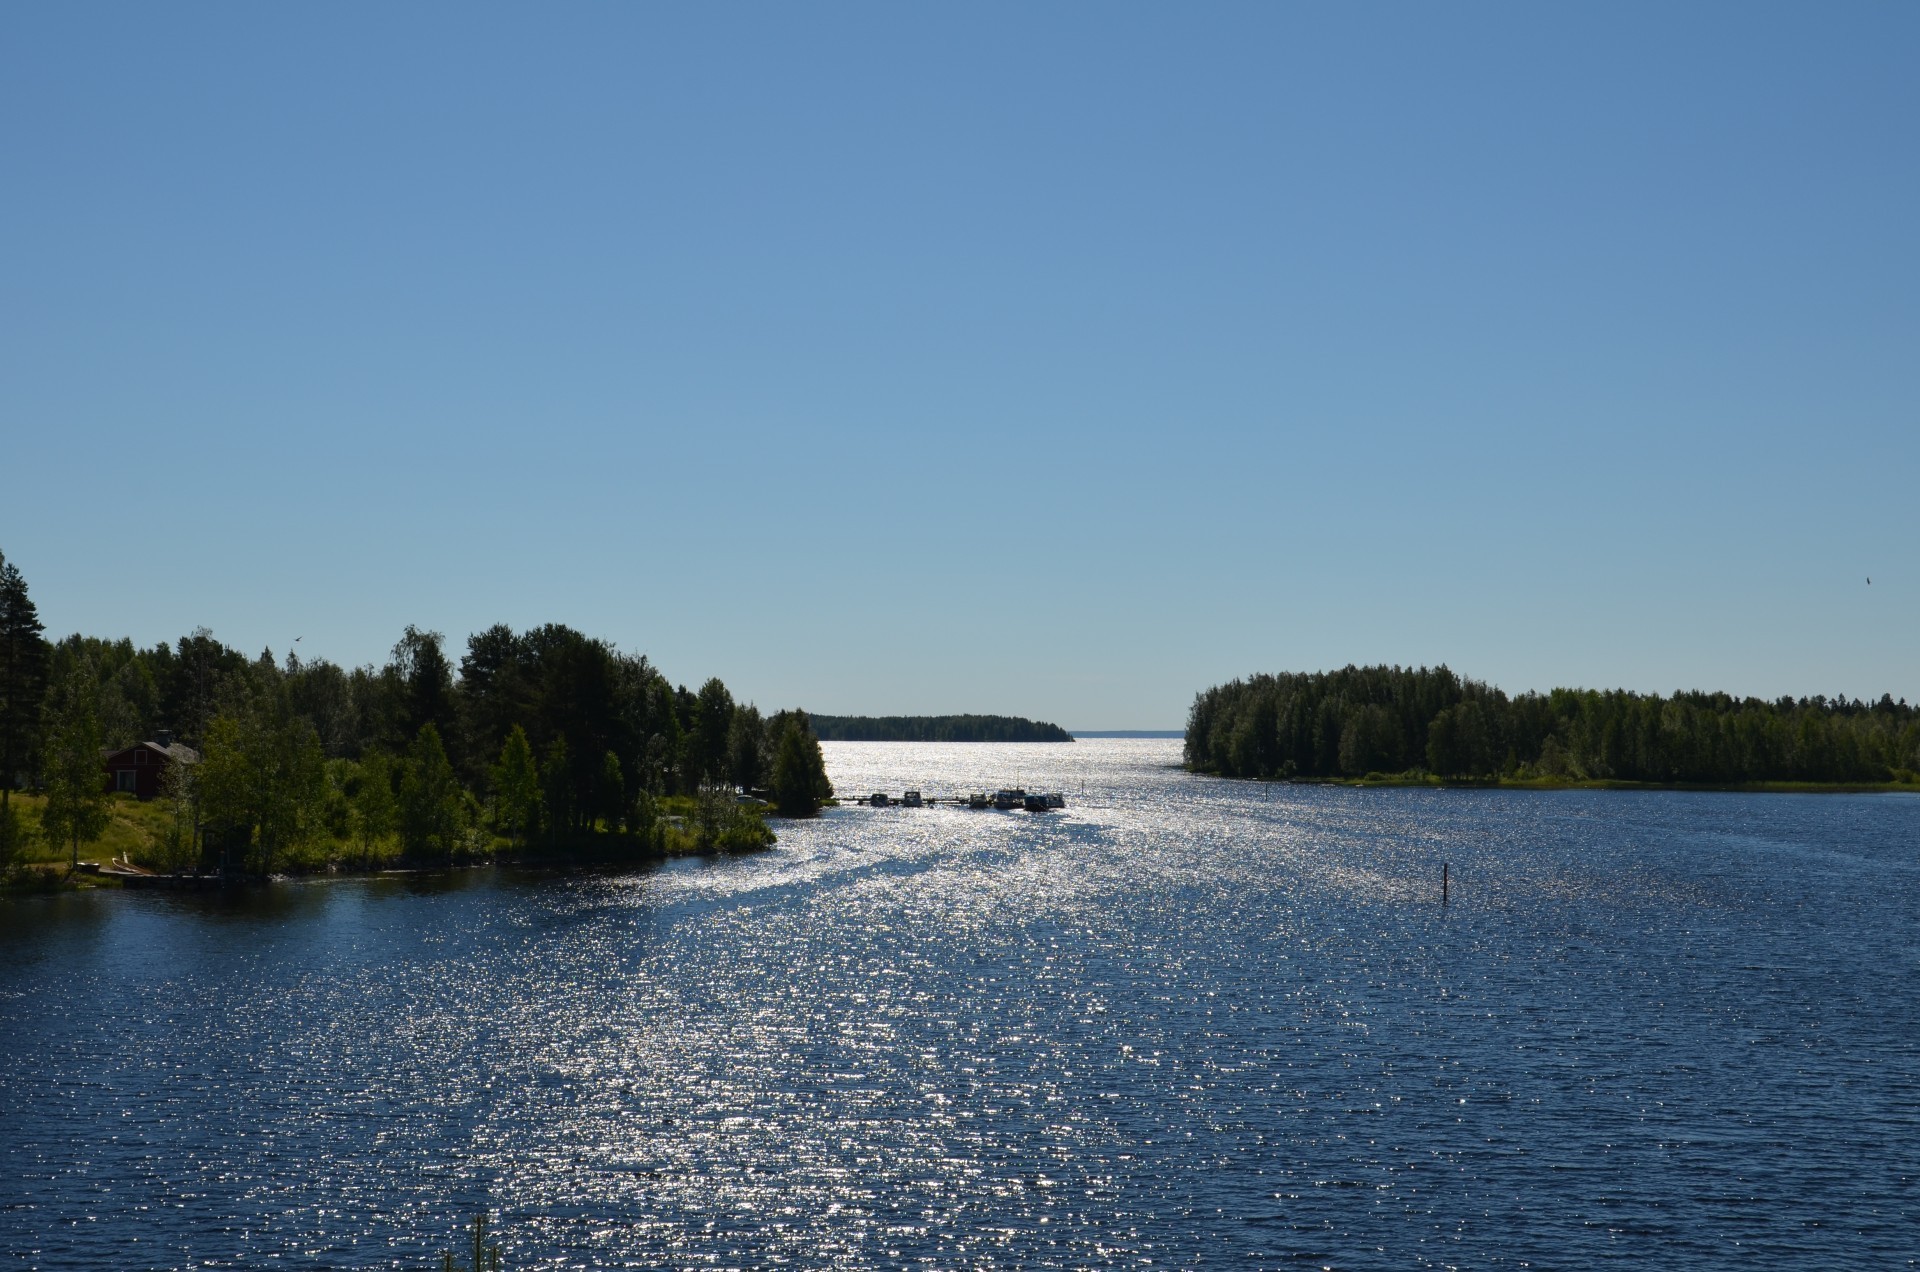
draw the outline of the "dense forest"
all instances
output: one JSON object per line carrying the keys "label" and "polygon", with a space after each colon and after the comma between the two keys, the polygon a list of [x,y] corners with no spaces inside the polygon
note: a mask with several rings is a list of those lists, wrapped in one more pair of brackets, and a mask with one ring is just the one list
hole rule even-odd
{"label": "dense forest", "polygon": [[900,716],[873,717],[815,715],[810,718],[817,737],[829,741],[1025,742],[1072,742],[1072,735],[1054,724],[1013,717],[990,715]]}
{"label": "dense forest", "polygon": [[807,713],[793,709],[766,716],[712,678],[696,691],[674,685],[644,658],[557,624],[516,632],[498,625],[471,637],[456,666],[439,633],[407,626],[385,665],[352,668],[268,650],[249,658],[203,630],[154,647],[78,635],[48,643],[20,573],[0,555],[0,867],[32,831],[11,803],[14,789],[39,792],[42,835],[75,847],[99,834],[104,816],[102,752],[170,734],[199,753],[199,763],[171,765],[165,801],[177,815],[167,865],[267,873],[316,843],[334,864],[373,858],[384,844],[412,863],[445,863],[512,851],[524,855],[585,848],[635,855],[764,845],[772,836],[740,794],[763,793],[782,815],[811,816],[832,793]]}
{"label": "dense forest", "polygon": [[1627,692],[1565,689],[1511,696],[1445,668],[1351,667],[1328,673],[1261,675],[1205,690],[1193,703],[1185,737],[1185,761],[1194,771],[1253,778],[1355,778],[1371,775],[1431,776],[1443,779],[1592,780],[1669,784],[1878,783],[1920,781],[1920,709],[1886,696],[1872,703],[1842,698],[1738,699],[1723,693],[1680,692],[1668,697]]}

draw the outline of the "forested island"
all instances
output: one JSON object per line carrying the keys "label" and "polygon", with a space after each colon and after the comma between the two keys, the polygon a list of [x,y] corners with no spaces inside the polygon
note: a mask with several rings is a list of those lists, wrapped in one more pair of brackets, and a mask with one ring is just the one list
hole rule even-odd
{"label": "forested island", "polygon": [[1072,736],[1057,725],[1016,717],[971,714],[932,716],[834,716],[814,714],[811,718],[813,729],[820,740],[835,741],[1016,742],[1072,742]]}
{"label": "forested island", "polygon": [[1185,762],[1194,772],[1262,779],[1465,781],[1550,785],[1581,783],[1727,786],[1789,784],[1816,786],[1920,783],[1920,709],[1883,695],[1877,702],[1822,697],[1768,700],[1687,691],[1671,695],[1568,689],[1511,696],[1446,668],[1349,667],[1333,672],[1260,675],[1208,689],[1196,696],[1185,735]]}
{"label": "forested island", "polygon": [[[286,871],[444,865],[501,859],[617,860],[764,847],[773,841],[759,809],[810,817],[833,795],[806,711],[762,713],[712,678],[695,691],[673,684],[644,657],[554,623],[517,633],[502,624],[473,635],[456,667],[440,633],[407,626],[385,665],[352,668],[269,650],[250,658],[202,630],[154,647],[79,635],[48,643],[20,572],[0,555],[0,871],[26,858],[57,856],[70,864],[103,836],[137,868],[255,878]],[[157,799],[114,793],[102,758],[124,749],[163,770]]]}

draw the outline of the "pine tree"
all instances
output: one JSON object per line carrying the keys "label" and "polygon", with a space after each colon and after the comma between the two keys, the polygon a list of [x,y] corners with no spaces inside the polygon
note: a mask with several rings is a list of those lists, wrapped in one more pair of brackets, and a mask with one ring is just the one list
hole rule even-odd
{"label": "pine tree", "polygon": [[0,808],[8,808],[11,789],[31,766],[47,689],[48,647],[41,635],[43,628],[20,571],[0,554]]}
{"label": "pine tree", "polygon": [[785,817],[810,817],[816,815],[822,803],[833,795],[818,741],[810,729],[804,711],[785,715],[774,762],[772,792],[777,810]]}
{"label": "pine tree", "polygon": [[400,726],[405,737],[417,738],[419,730],[430,723],[440,730],[453,723],[453,687],[450,664],[443,651],[443,636],[440,632],[422,631],[410,623],[394,647],[390,667],[398,686]]}
{"label": "pine tree", "polygon": [[702,686],[697,699],[693,745],[693,777],[697,783],[715,783],[725,781],[728,773],[728,745],[735,709],[731,694],[723,682],[716,677],[710,679]]}

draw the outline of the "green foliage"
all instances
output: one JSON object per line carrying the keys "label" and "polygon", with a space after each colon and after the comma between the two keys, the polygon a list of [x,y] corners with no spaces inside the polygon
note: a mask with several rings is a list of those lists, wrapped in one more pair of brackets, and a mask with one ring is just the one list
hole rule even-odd
{"label": "green foliage", "polygon": [[208,848],[219,854],[222,869],[239,870],[252,835],[252,784],[239,721],[231,716],[221,715],[208,722],[202,744],[202,758],[197,775],[204,831]]}
{"label": "green foliage", "polygon": [[515,842],[523,845],[531,833],[538,813],[540,798],[539,773],[525,729],[515,723],[502,747],[499,758],[491,773],[497,826]]}
{"label": "green foliage", "polygon": [[1873,703],[1817,698],[1768,702],[1694,691],[1663,696],[1562,689],[1513,697],[1440,668],[1348,667],[1337,672],[1254,677],[1209,689],[1195,698],[1186,733],[1186,763],[1195,770],[1244,777],[1356,778],[1368,773],[1429,772],[1445,779],[1604,780],[1656,783],[1882,783],[1920,765],[1920,710],[1886,696]]}
{"label": "green foliage", "polygon": [[767,780],[770,766],[768,730],[757,708],[750,704],[736,707],[732,714],[728,743],[728,780],[739,790],[746,791],[762,786]]}
{"label": "green foliage", "polygon": [[30,831],[20,810],[9,803],[0,803],[0,873],[10,870],[23,856],[28,846]]}
{"label": "green foliage", "polygon": [[[92,843],[90,854],[109,860],[125,855],[150,868],[158,868],[161,864],[156,848],[164,830],[167,812],[162,801],[141,802],[126,793],[107,796],[108,825]],[[47,795],[16,792],[12,804],[27,832],[21,844],[18,865],[56,864],[66,868],[73,858],[70,842],[48,840],[39,831]]]}
{"label": "green foliage", "polygon": [[326,790],[324,754],[312,725],[301,717],[290,717],[280,722],[266,734],[268,770],[263,774],[263,795],[259,809],[256,870],[262,876],[271,872],[283,854],[304,845],[322,830]]}
{"label": "green foliage", "polygon": [[193,745],[204,749],[201,744],[220,698],[234,679],[248,672],[245,656],[215,640],[206,628],[198,628],[189,636],[180,638],[172,651],[162,644],[147,654],[161,692],[161,721]]}
{"label": "green foliage", "polygon": [[103,737],[98,714],[98,687],[93,667],[83,664],[72,669],[59,683],[48,704],[50,718],[46,747],[45,768],[46,804],[42,811],[42,831],[50,841],[70,844],[70,868],[77,865],[79,844],[97,839],[109,824],[108,803],[101,760]]}
{"label": "green foliage", "polygon": [[598,810],[596,790],[601,786],[603,757],[610,750],[620,758],[624,783],[656,789],[678,757],[673,748],[653,745],[663,730],[671,732],[671,689],[644,658],[624,655],[604,641],[592,640],[565,626],[550,625],[517,635],[502,624],[471,637],[456,690],[466,754],[461,767],[478,779],[484,777],[516,724],[524,730],[537,755],[550,759],[554,742],[564,742],[568,763],[559,771],[542,762],[543,783],[550,789],[566,787],[557,807],[548,808],[550,830],[585,830]]}
{"label": "green foliage", "polygon": [[331,759],[356,758],[362,754],[365,743],[360,734],[355,680],[347,671],[324,659],[306,662],[289,653],[284,672],[290,701],[294,710],[312,722],[325,754]]}
{"label": "green foliage", "polygon": [[659,801],[644,789],[640,789],[634,795],[626,812],[628,832],[637,842],[651,848],[658,846],[660,826]]}
{"label": "green foliage", "polygon": [[609,831],[617,830],[627,808],[626,785],[619,756],[609,749],[604,755],[594,790],[596,815]]}
{"label": "green foliage", "polygon": [[[691,850],[696,836],[660,819],[663,798],[694,795],[703,785],[755,788],[770,781],[778,735],[751,704],[738,703],[718,678],[693,692],[672,685],[643,658],[551,623],[518,634],[502,624],[471,636],[456,673],[438,633],[407,626],[385,666],[344,669],[324,660],[243,656],[202,628],[168,646],[77,636],[46,644],[17,574],[0,561],[0,808],[16,797],[9,787],[41,776],[46,713],[34,688],[84,667],[90,671],[94,720],[105,745],[150,741],[166,730],[204,756],[190,793],[160,801],[182,829],[166,830],[156,815],[148,856],[186,868],[209,863],[230,872],[317,868],[347,856],[368,867],[401,847],[415,861],[444,861],[486,854],[495,829],[521,848],[538,839],[565,851],[652,853]],[[437,761],[421,768],[420,733],[431,724],[452,782]],[[470,790],[491,790],[492,823],[483,841]]]}
{"label": "green foliage", "polygon": [[562,831],[570,830],[574,827],[575,788],[571,773],[570,753],[565,737],[561,736],[550,742],[541,770],[543,785],[543,803],[549,843],[556,844]]}
{"label": "green foliage", "polygon": [[161,806],[165,816],[165,822],[155,844],[160,868],[167,874],[181,874],[191,872],[199,864],[199,782],[200,768],[198,764],[174,763],[168,765],[162,777]]}
{"label": "green foliage", "polygon": [[0,553],[0,806],[5,806],[11,790],[23,781],[31,768],[42,723],[42,710],[48,684],[48,648],[41,635],[43,628],[20,571]]}
{"label": "green foliage", "polygon": [[711,678],[702,686],[697,698],[687,756],[687,768],[694,783],[702,785],[727,781],[729,743],[735,712],[735,705],[728,689],[718,678]]}
{"label": "green foliage", "polygon": [[1367,704],[1350,713],[1343,724],[1339,744],[1339,761],[1342,772],[1353,773],[1379,772],[1393,767],[1405,748],[1399,723],[1387,708],[1378,704]]}
{"label": "green foliage", "polygon": [[811,715],[810,722],[815,735],[823,741],[1040,742],[1072,742],[1072,736],[1057,725],[1015,717],[964,714],[940,716],[900,716],[872,717]]}
{"label": "green foliage", "polygon": [[702,852],[732,852],[756,850],[770,845],[774,838],[762,819],[753,811],[740,805],[734,792],[722,786],[708,786],[697,793],[692,828],[695,838],[695,850]]}
{"label": "green foliage", "polygon": [[319,826],[325,838],[336,842],[349,840],[353,832],[352,806],[350,792],[358,786],[359,766],[351,760],[329,758],[323,766],[325,780]]}
{"label": "green foliage", "polygon": [[270,661],[256,675],[231,683],[222,710],[209,722],[196,781],[202,820],[224,873],[244,872],[263,877],[272,873],[284,855],[303,847],[323,830],[327,788],[324,753],[310,720],[294,712]]}
{"label": "green foliage", "polygon": [[1549,735],[1542,743],[1538,758],[1533,766],[1537,773],[1548,778],[1563,780],[1580,776],[1577,766],[1557,735]]}
{"label": "green foliage", "polygon": [[1427,767],[1431,772],[1446,777],[1474,777],[1492,774],[1496,746],[1490,735],[1487,714],[1478,700],[1464,700],[1439,712],[1429,724],[1427,747]]}
{"label": "green foliage", "polygon": [[454,690],[451,665],[443,652],[443,636],[438,632],[423,631],[410,623],[392,650],[391,678],[397,689],[398,699],[395,724],[401,736],[396,741],[417,738],[421,729],[431,725],[440,730],[451,727],[454,711]]}
{"label": "green foliage", "polygon": [[371,862],[380,843],[397,829],[399,820],[398,803],[394,789],[394,765],[385,751],[371,750],[360,760],[354,786],[349,794],[353,834],[360,851],[360,859],[363,866]]}
{"label": "green foliage", "polygon": [[431,722],[422,726],[406,756],[398,798],[398,819],[403,854],[411,860],[444,864],[452,863],[466,846],[466,831],[470,823],[467,796],[455,775],[437,728]]}
{"label": "green foliage", "polygon": [[815,817],[824,801],[832,797],[832,787],[827,778],[818,740],[810,728],[808,716],[803,712],[782,712],[773,719],[779,738],[773,766],[772,791],[775,807],[781,815],[791,817]]}

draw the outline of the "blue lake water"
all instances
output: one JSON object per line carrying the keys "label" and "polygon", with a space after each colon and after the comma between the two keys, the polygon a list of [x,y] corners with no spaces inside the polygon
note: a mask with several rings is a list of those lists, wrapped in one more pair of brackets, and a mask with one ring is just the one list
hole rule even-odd
{"label": "blue lake water", "polygon": [[1092,740],[1061,747],[829,743],[828,767],[842,793],[1028,785],[1067,792],[1063,814],[848,808],[781,830],[781,848],[763,855],[590,876],[500,872],[293,883],[235,896],[110,893],[0,903],[0,1268],[428,1268],[474,1211],[492,1213],[511,1268],[994,1266],[1885,1268],[1920,1264],[1920,799],[1902,796],[1366,790],[1238,784],[1179,773],[1177,740]]}

